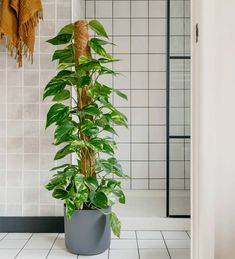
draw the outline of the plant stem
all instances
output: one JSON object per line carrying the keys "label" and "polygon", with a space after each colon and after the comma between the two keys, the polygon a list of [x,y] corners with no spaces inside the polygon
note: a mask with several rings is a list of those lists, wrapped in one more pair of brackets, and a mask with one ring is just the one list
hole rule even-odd
{"label": "plant stem", "polygon": [[[91,52],[89,47],[88,44],[89,37],[88,32],[88,25],[86,21],[77,21],[75,24],[75,61],[78,66],[79,64],[79,60],[81,56],[91,57]],[[81,166],[82,174],[85,176],[94,176],[95,174],[95,152],[89,148],[82,148],[81,151]],[[85,87],[81,88],[80,89],[78,84],[77,87],[77,101],[78,109],[81,110],[82,108],[90,103],[89,97],[87,95],[87,88]],[[89,137],[84,134],[83,134],[80,129],[80,138],[85,142],[89,141]],[[80,124],[85,118],[92,120],[92,116],[83,115],[79,115]]]}

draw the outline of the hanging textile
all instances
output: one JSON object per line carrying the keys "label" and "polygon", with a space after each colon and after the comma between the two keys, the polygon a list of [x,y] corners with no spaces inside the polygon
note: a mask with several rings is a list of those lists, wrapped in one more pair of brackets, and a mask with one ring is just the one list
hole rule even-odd
{"label": "hanging textile", "polygon": [[40,0],[1,0],[0,11],[0,38],[6,37],[6,41],[7,47],[11,55],[15,55],[20,68],[22,65],[22,55],[26,55],[32,64],[33,60],[33,56],[35,37],[35,28],[38,23],[39,19],[42,19],[42,6]]}

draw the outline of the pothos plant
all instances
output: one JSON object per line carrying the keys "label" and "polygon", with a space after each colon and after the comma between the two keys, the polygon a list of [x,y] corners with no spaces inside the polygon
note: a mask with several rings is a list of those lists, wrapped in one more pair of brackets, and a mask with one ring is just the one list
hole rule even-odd
{"label": "pothos plant", "polygon": [[[93,20],[88,23],[89,28],[95,32],[97,36],[89,38],[88,45],[91,50],[95,53],[96,58],[84,56],[79,56],[79,62],[76,62],[76,45],[74,33],[74,24],[67,25],[60,30],[56,37],[47,41],[53,45],[65,45],[54,52],[52,59],[58,61],[58,67],[59,71],[57,75],[51,79],[44,89],[43,98],[51,96],[54,103],[50,108],[47,114],[46,128],[54,124],[56,127],[54,133],[54,145],[63,147],[55,154],[54,160],[63,159],[65,156],[73,154],[76,156],[76,163],[67,163],[50,169],[56,172],[46,186],[49,191],[53,191],[52,194],[54,198],[63,200],[66,208],[66,215],[69,220],[73,212],[78,209],[83,210],[87,210],[98,209],[107,215],[107,209],[116,202],[125,203],[125,196],[122,190],[120,179],[128,177],[124,174],[120,164],[114,155],[116,147],[116,144],[110,135],[117,135],[114,125],[120,125],[128,128],[128,122],[126,116],[116,109],[111,102],[111,98],[113,93],[118,95],[122,98],[127,99],[127,96],[122,92],[104,84],[99,80],[106,75],[118,75],[107,66],[107,64],[119,61],[108,54],[104,47],[107,45],[112,44],[109,40],[104,28],[98,20]],[[114,212],[108,213],[110,217],[111,227],[115,235],[120,236],[121,223]],[[72,101],[72,105],[66,105],[68,99]],[[103,152],[105,156],[101,155]]]}

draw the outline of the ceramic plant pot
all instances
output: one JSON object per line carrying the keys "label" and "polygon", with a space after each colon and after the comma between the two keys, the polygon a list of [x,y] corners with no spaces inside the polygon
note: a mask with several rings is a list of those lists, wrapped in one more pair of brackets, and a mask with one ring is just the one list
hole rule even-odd
{"label": "ceramic plant pot", "polygon": [[[110,247],[111,233],[110,220],[109,215],[105,215],[98,210],[76,210],[72,215],[70,220],[66,219],[66,213],[64,217],[65,237],[65,241],[66,247],[70,252],[74,254],[85,255],[94,255],[102,253]],[[106,211],[108,212],[112,209],[110,208]]]}

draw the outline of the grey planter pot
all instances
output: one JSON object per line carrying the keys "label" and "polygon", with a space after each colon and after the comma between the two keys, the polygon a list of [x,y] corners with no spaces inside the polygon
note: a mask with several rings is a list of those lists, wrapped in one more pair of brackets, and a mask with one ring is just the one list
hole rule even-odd
{"label": "grey planter pot", "polygon": [[[76,210],[69,221],[66,217],[66,212],[64,215],[65,239],[66,248],[73,254],[86,255],[94,255],[102,253],[110,247],[111,231],[109,215],[105,215],[98,210]],[[111,210],[110,207],[107,212]]]}

